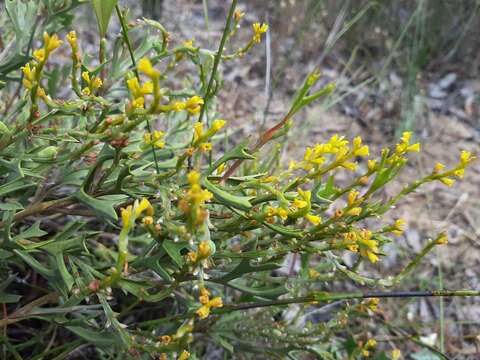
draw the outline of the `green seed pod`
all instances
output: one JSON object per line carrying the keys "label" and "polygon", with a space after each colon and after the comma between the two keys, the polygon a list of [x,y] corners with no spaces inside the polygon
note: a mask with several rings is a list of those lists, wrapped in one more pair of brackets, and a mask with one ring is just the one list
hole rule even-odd
{"label": "green seed pod", "polygon": [[38,158],[40,158],[44,160],[54,159],[57,157],[58,151],[58,147],[54,146],[49,146],[45,148],[37,153]]}

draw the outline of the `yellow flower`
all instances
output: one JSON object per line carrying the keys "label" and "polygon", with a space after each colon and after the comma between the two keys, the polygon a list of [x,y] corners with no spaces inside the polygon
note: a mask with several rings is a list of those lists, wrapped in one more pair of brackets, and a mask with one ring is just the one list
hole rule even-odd
{"label": "yellow flower", "polygon": [[83,71],[81,75],[83,80],[88,83],[90,83],[91,79],[88,71]]}
{"label": "yellow flower", "polygon": [[55,34],[51,36],[46,32],[45,31],[43,35],[44,43],[44,47],[48,53],[52,52],[60,46],[63,42],[59,39],[57,35]]}
{"label": "yellow flower", "polygon": [[21,68],[23,72],[25,77],[29,80],[33,81],[35,78],[35,73],[36,69],[35,67],[31,68],[29,63],[26,64]]}
{"label": "yellow flower", "polygon": [[184,350],[183,350],[181,354],[178,358],[177,360],[186,360],[190,357],[190,353],[188,351]]}
{"label": "yellow flower", "polygon": [[369,156],[369,148],[367,145],[363,145],[362,147],[362,141],[361,137],[355,137],[353,141],[354,148],[353,149],[353,155],[356,156]]}
{"label": "yellow flower", "polygon": [[225,120],[217,119],[218,120],[214,120],[214,121],[211,128],[214,133],[218,132],[220,130],[225,126],[226,122]]}
{"label": "yellow flower", "polygon": [[455,183],[455,180],[451,179],[447,177],[442,177],[444,178],[440,178],[439,181],[446,185],[450,187],[451,186]]}
{"label": "yellow flower", "polygon": [[205,240],[201,242],[198,248],[198,255],[199,259],[203,259],[207,258],[211,255],[213,251],[210,245],[209,241]]}
{"label": "yellow flower", "polygon": [[183,42],[183,46],[191,50],[195,49],[194,48],[193,45],[195,41],[195,39],[190,39],[192,40],[185,41]]}
{"label": "yellow flower", "polygon": [[92,88],[96,89],[100,88],[103,84],[102,80],[98,77],[94,77],[91,83],[92,87]]}
{"label": "yellow flower", "polygon": [[414,152],[419,152],[420,150],[420,145],[421,144],[417,143],[410,145],[410,140],[412,133],[410,132],[404,132],[402,135],[400,143],[396,145],[396,153],[397,155],[401,155],[407,152],[416,151]]}
{"label": "yellow flower", "polygon": [[309,221],[314,225],[317,225],[321,223],[321,219],[320,217],[309,213],[310,214],[305,215],[305,218]]}
{"label": "yellow flower", "polygon": [[362,230],[359,235],[360,235],[357,241],[359,247],[359,251],[361,256],[366,257],[373,263],[377,262],[379,259],[376,254],[379,250],[377,241],[371,238],[372,232],[368,230]]}
{"label": "yellow flower", "polygon": [[440,163],[436,163],[434,167],[433,172],[435,174],[440,173],[445,167],[444,165]]}
{"label": "yellow flower", "polygon": [[185,108],[190,114],[194,115],[199,113],[201,108],[201,106],[203,103],[203,99],[199,96],[195,95],[188,99],[185,103]]}
{"label": "yellow flower", "polygon": [[306,200],[300,200],[302,199],[295,198],[293,202],[293,204],[296,208],[300,209],[304,208],[308,206],[308,202],[304,201]]}
{"label": "yellow flower", "polygon": [[342,163],[341,166],[346,169],[351,171],[355,171],[357,168],[358,164],[356,163],[346,161]]}
{"label": "yellow flower", "polygon": [[130,226],[132,214],[132,205],[130,205],[126,207],[128,208],[123,208],[121,209],[121,213],[122,225],[123,229],[128,229]]}
{"label": "yellow flower", "polygon": [[461,150],[460,160],[461,166],[465,167],[467,165],[476,159],[476,157],[472,155],[472,153],[468,151],[463,150],[462,152]]}
{"label": "yellow flower", "polygon": [[360,207],[355,207],[351,209],[346,213],[349,215],[353,216],[357,216],[361,214],[362,210],[362,208]]}
{"label": "yellow flower", "polygon": [[253,41],[256,43],[260,43],[261,41],[261,35],[267,31],[268,29],[268,25],[263,23],[262,24],[258,23],[254,23],[253,26],[254,33],[253,37]]}
{"label": "yellow flower", "polygon": [[360,192],[354,189],[353,189],[349,192],[347,200],[349,206],[352,206],[360,193]]}
{"label": "yellow flower", "polygon": [[34,51],[33,55],[35,59],[39,62],[43,62],[44,61],[46,56],[46,52],[44,48],[40,49],[39,49],[35,51]]}
{"label": "yellow flower", "polygon": [[373,160],[368,160],[367,164],[368,166],[369,171],[371,171],[375,170],[375,168],[377,164],[376,160],[371,159]]}
{"label": "yellow flower", "polygon": [[212,150],[212,144],[210,143],[203,143],[200,145],[200,149],[205,152],[208,152]]}
{"label": "yellow flower", "polygon": [[368,304],[367,305],[370,310],[375,311],[377,310],[378,305],[380,301],[380,299],[378,298],[371,298],[368,302]]}
{"label": "yellow flower", "polygon": [[223,307],[223,303],[221,297],[215,297],[207,302],[207,303],[201,306],[196,312],[196,314],[201,318],[199,319],[203,319],[207,318],[210,313],[210,309],[213,308],[218,308]]}
{"label": "yellow flower", "polygon": [[152,216],[154,212],[154,210],[151,204],[148,199],[144,198],[142,198],[142,199],[138,205],[138,206],[135,207],[135,217],[136,219],[140,217],[144,211],[148,216]]}
{"label": "yellow flower", "polygon": [[147,216],[142,219],[142,223],[146,225],[152,225],[154,221],[152,216]]}
{"label": "yellow flower", "polygon": [[284,222],[288,217],[288,211],[282,208],[278,208],[277,210],[277,214]]}
{"label": "yellow flower", "polygon": [[365,346],[368,348],[375,348],[377,344],[376,340],[374,339],[369,339],[366,344]]}
{"label": "yellow flower", "polygon": [[437,239],[436,238],[436,243],[439,245],[444,245],[448,244],[448,237],[446,233],[441,233]]}
{"label": "yellow flower", "polygon": [[144,106],[145,101],[143,97],[141,97],[134,99],[132,102],[132,107],[135,108],[143,108]]}
{"label": "yellow flower", "polygon": [[391,358],[392,360],[396,360],[400,359],[401,355],[401,351],[398,349],[393,349],[391,353]]}
{"label": "yellow flower", "polygon": [[226,165],[226,163],[221,163],[223,164],[220,164],[216,170],[216,174],[220,175],[221,174],[225,171]]}
{"label": "yellow flower", "polygon": [[194,185],[199,183],[200,177],[200,173],[194,170],[193,170],[189,172],[187,176],[187,179],[190,184],[190,185]]}
{"label": "yellow flower", "polygon": [[76,48],[77,44],[77,36],[75,31],[71,31],[67,34],[66,39],[72,48]]}
{"label": "yellow flower", "polygon": [[158,79],[160,75],[160,73],[158,70],[154,69],[149,59],[145,58],[142,58],[138,63],[138,70],[143,73],[149,77],[153,79]]}
{"label": "yellow flower", "polygon": [[398,236],[401,236],[403,233],[403,227],[406,223],[407,222],[403,219],[400,218],[396,220],[393,226],[394,228],[392,231],[392,233]]}
{"label": "yellow flower", "polygon": [[454,171],[454,175],[461,179],[463,178],[465,170],[463,169],[459,169]]}
{"label": "yellow flower", "polygon": [[203,319],[207,318],[210,313],[210,307],[206,306],[208,305],[204,305],[197,309],[196,314],[200,317],[198,318]]}

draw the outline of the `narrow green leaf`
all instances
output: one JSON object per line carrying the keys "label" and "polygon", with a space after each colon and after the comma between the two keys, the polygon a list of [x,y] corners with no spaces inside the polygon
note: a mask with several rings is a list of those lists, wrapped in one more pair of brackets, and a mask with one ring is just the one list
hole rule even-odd
{"label": "narrow green leaf", "polygon": [[112,333],[104,332],[99,332],[82,327],[78,326],[67,326],[66,328],[81,338],[100,347],[111,347],[117,342],[117,338]]}
{"label": "narrow green leaf", "polygon": [[115,7],[117,3],[117,0],[92,0],[92,4],[97,20],[100,35],[103,39],[107,32],[109,22],[112,15]]}
{"label": "narrow green leaf", "polygon": [[0,303],[17,303],[22,297],[23,296],[13,294],[1,293],[0,294]]}
{"label": "narrow green leaf", "polygon": [[43,276],[47,278],[50,278],[54,276],[54,274],[53,270],[47,268],[30,255],[24,251],[18,250],[14,250],[15,253],[22,258],[22,260],[32,267],[34,270]]}
{"label": "narrow green leaf", "polygon": [[113,207],[117,200],[111,201],[113,200],[100,200],[92,197],[86,194],[84,190],[81,187],[74,195],[77,200],[78,200],[90,208],[101,217],[105,217],[113,221],[117,221],[118,217]]}
{"label": "narrow green leaf", "polygon": [[203,182],[204,187],[213,193],[214,197],[220,202],[225,205],[229,206],[246,211],[250,210],[253,207],[249,201],[250,197],[245,197],[237,196],[233,195],[226,191],[216,186],[211,183],[206,179],[204,179]]}
{"label": "narrow green leaf", "polygon": [[181,254],[181,250],[188,247],[188,243],[186,242],[178,242],[176,243],[172,241],[166,240],[165,240],[162,245],[166,252],[179,267],[182,267],[184,263],[183,257]]}

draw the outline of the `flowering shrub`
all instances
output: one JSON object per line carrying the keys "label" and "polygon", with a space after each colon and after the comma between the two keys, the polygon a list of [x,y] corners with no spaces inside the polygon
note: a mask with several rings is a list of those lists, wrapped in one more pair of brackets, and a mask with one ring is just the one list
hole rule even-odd
{"label": "flowering shrub", "polygon": [[[437,163],[429,174],[406,185],[392,198],[377,195],[406,167],[409,153],[421,151],[410,132],[405,132],[398,144],[374,157],[361,138],[347,139],[339,134],[306,148],[303,159],[284,166],[261,148],[282,138],[295,123],[295,115],[308,104],[335,91],[333,83],[314,91],[321,74],[312,72],[298,90],[286,115],[255,142],[228,140],[229,121],[218,118],[214,100],[222,85],[218,63],[242,57],[261,40],[269,26],[258,23],[252,25],[250,41],[239,50],[224,54],[244,15],[232,4],[218,51],[197,48],[192,40],[171,47],[170,34],[157,22],[144,19],[129,27],[122,10],[111,1],[94,2],[102,36],[114,9],[123,29],[108,52],[106,38],[101,38],[97,64],[83,49],[74,29],[63,37],[45,30],[41,47],[34,47],[32,54],[1,67],[5,90],[23,87],[12,94],[0,123],[0,188],[2,219],[0,302],[4,303],[1,326],[5,331],[2,340],[7,358],[59,359],[77,351],[93,358],[144,358],[177,359],[198,358],[222,347],[225,354],[269,358],[293,354],[328,359],[359,358],[375,354],[377,343],[365,333],[350,333],[357,319],[375,312],[379,299],[400,294],[381,290],[399,284],[434,246],[448,243],[445,233],[437,235],[404,269],[388,278],[371,278],[362,273],[362,263],[374,265],[382,260],[384,246],[402,233],[405,221],[382,222],[382,216],[398,202],[424,184],[439,181],[448,186],[463,177],[465,169],[475,158],[470,152],[461,152],[458,163],[447,167]],[[179,91],[174,88],[177,65],[190,61],[198,72],[188,75]],[[309,309],[328,307],[335,300],[346,300],[346,305],[331,311],[326,322],[313,319]],[[331,286],[333,281],[373,287],[376,291],[339,293]],[[7,11],[15,25],[15,14],[42,5],[9,1]],[[150,28],[159,32],[134,48],[131,39]],[[69,53],[69,68],[51,64],[51,59],[61,51]],[[422,296],[477,295],[473,291],[431,292]],[[300,271],[284,271],[284,261],[300,262]],[[60,98],[57,83],[70,85],[65,98]],[[350,174],[348,183],[342,185],[336,180],[341,172]],[[401,356],[398,349],[386,349],[394,359]],[[63,16],[68,9],[46,8]],[[367,219],[375,219],[376,227],[367,227]],[[61,26],[52,20],[49,29]]]}

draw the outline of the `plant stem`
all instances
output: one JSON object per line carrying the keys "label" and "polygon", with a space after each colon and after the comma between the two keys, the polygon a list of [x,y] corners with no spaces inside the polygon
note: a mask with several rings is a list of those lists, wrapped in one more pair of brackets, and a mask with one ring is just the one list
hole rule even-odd
{"label": "plant stem", "polygon": [[[128,31],[126,23],[124,18],[118,5],[116,4],[115,9],[120,22],[122,30],[122,34],[124,41],[126,44],[128,49],[132,64],[134,68],[133,71],[139,82],[140,82],[140,79],[135,58],[130,40],[128,36]],[[161,173],[160,172],[157,156],[154,146],[152,142],[151,146],[154,160],[156,169],[157,175]],[[146,118],[147,129],[149,133],[152,133],[152,128],[150,122],[148,118]]]}
{"label": "plant stem", "polygon": [[231,21],[236,8],[237,0],[232,0],[232,1],[227,18],[225,26],[220,43],[218,50],[215,56],[214,62],[211,75],[204,95],[204,102],[201,108],[199,116],[199,121],[202,122],[205,111],[211,96],[211,91],[215,77],[222,55],[231,24]]}
{"label": "plant stem", "polygon": [[359,299],[380,298],[402,298],[425,297],[461,297],[480,296],[480,291],[468,290],[459,290],[455,291],[447,290],[435,290],[431,291],[374,291],[368,292],[338,293],[315,293],[307,296],[287,299],[276,300],[264,302],[225,305],[224,307],[214,311],[215,313],[219,313],[271,306],[278,306],[301,303],[312,303],[333,301]]}

